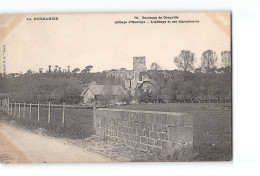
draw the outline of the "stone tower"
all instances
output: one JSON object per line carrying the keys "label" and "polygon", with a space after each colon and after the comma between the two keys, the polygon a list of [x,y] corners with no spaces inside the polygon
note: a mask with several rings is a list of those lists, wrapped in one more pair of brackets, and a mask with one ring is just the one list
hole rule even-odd
{"label": "stone tower", "polygon": [[134,74],[133,87],[135,88],[137,83],[140,81],[142,81],[142,77],[141,77],[140,73],[145,71],[147,70],[146,65],[146,60],[145,56],[141,56],[139,57],[133,57],[133,68]]}

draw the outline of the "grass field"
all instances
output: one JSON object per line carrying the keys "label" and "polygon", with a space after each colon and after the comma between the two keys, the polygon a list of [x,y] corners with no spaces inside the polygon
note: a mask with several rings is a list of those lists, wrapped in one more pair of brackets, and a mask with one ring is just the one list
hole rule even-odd
{"label": "grass field", "polygon": [[193,115],[194,130],[194,151],[193,151],[196,155],[195,161],[207,161],[232,160],[232,125],[231,108],[231,104],[225,104],[221,103],[217,104],[211,104],[185,103],[173,103],[169,104],[141,104],[116,107],[121,109],[142,110],[156,111],[173,112],[182,112],[189,113]]}
{"label": "grass field", "polygon": [[[16,115],[12,115],[11,118],[4,120],[14,120],[20,125],[32,130],[36,130],[40,128],[45,129],[47,133],[53,136],[60,137],[66,137],[76,139],[85,138],[90,136],[94,133],[93,120],[93,109],[79,108],[78,109],[72,108],[65,108],[65,126],[62,125],[62,107],[51,107],[51,117],[49,125],[48,122],[48,107],[40,107],[40,119],[38,123],[38,111],[37,106],[32,106],[31,118],[29,120],[29,108],[27,105],[25,109],[25,115],[23,119],[24,108],[22,106],[19,118],[18,111],[18,107],[16,107]],[[15,112],[14,106],[12,109],[13,113]]]}

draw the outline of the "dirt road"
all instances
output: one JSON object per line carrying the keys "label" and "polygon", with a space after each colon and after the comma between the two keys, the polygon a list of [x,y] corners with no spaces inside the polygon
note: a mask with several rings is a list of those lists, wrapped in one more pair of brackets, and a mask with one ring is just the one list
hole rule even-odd
{"label": "dirt road", "polygon": [[30,132],[7,125],[2,123],[0,127],[0,163],[26,163],[30,162],[35,163],[75,163],[98,162],[114,162],[100,155],[92,152],[69,143],[64,140],[41,135],[41,134],[30,133]]}

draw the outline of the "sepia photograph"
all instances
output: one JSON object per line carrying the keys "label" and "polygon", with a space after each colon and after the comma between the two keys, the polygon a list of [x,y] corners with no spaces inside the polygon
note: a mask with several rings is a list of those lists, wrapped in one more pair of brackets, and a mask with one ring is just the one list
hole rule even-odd
{"label": "sepia photograph", "polygon": [[105,13],[68,13],[0,14],[0,156],[0,163],[5,164],[30,163],[107,163],[130,162],[185,162],[232,161],[233,157],[232,132],[232,79],[231,12],[227,11],[215,12],[185,12]]}

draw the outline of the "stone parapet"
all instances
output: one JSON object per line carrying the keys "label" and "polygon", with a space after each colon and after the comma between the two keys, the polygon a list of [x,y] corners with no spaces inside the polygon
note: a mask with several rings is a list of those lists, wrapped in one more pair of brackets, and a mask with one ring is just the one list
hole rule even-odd
{"label": "stone parapet", "polygon": [[124,144],[130,147],[138,150],[155,152],[162,155],[171,155],[180,149],[185,148],[192,148],[193,144],[193,120],[191,115],[187,113],[164,112],[152,111],[129,110],[115,109],[102,108],[96,110],[95,116],[96,120],[96,128],[97,134],[104,139],[112,141],[117,143]]}

